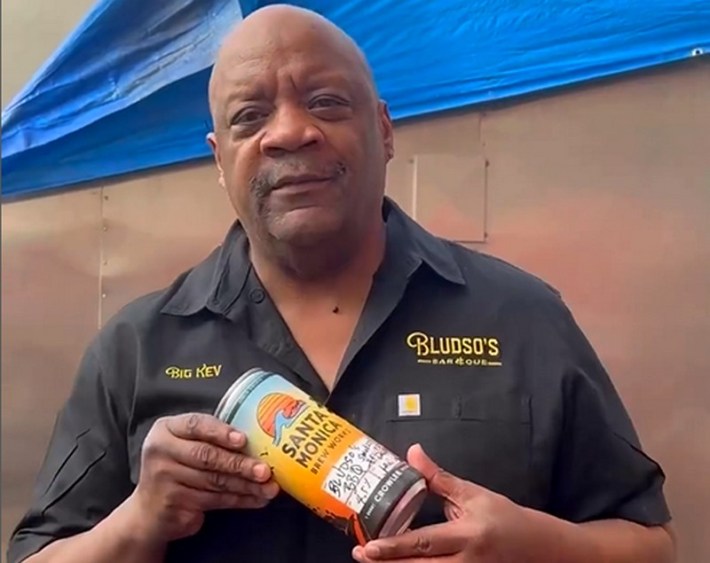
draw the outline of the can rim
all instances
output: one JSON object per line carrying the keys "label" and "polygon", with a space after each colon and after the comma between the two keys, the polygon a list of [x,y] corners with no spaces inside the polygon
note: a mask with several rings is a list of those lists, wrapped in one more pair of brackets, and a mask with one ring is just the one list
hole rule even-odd
{"label": "can rim", "polygon": [[227,416],[233,409],[235,405],[241,403],[244,396],[250,386],[251,381],[260,376],[268,376],[270,372],[258,367],[254,367],[247,370],[234,381],[229,387],[220,400],[214,412],[214,416],[224,422],[230,422],[227,419],[232,417]]}
{"label": "can rim", "polygon": [[389,537],[398,535],[407,529],[419,511],[426,497],[427,491],[426,481],[423,477],[415,482],[397,502],[384,522],[377,537]]}

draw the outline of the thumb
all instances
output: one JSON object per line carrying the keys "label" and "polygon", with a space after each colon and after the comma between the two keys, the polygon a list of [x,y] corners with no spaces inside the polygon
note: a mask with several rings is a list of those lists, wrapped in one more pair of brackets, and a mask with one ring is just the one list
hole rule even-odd
{"label": "thumb", "polygon": [[439,467],[425,452],[419,443],[409,447],[407,454],[407,463],[422,474],[427,482],[430,492],[438,495],[456,505],[459,505],[470,496],[469,483],[453,475]]}

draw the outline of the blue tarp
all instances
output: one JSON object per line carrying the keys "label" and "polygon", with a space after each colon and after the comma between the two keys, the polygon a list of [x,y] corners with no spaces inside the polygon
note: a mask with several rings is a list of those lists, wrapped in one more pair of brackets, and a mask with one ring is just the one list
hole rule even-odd
{"label": "blue tarp", "polygon": [[[27,194],[209,156],[205,135],[211,129],[205,89],[214,55],[227,30],[243,16],[268,2],[253,0],[100,0],[81,24],[2,114],[2,188],[4,196]],[[512,97],[681,60],[710,52],[710,0],[515,0],[306,0],[291,3],[316,10],[344,28],[362,47],[372,65],[381,95],[388,101],[395,120]]]}

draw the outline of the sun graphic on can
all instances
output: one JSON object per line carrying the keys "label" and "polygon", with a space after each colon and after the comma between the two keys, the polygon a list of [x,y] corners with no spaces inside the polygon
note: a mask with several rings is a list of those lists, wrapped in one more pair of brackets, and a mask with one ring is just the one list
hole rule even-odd
{"label": "sun graphic on can", "polygon": [[264,432],[273,438],[273,443],[278,445],[281,439],[283,430],[291,426],[299,415],[307,406],[305,402],[283,393],[270,393],[262,398],[257,409],[257,418],[259,425]]}

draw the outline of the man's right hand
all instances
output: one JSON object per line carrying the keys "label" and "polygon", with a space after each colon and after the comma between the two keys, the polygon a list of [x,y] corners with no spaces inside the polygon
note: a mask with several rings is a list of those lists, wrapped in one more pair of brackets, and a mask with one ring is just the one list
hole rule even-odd
{"label": "man's right hand", "polygon": [[143,531],[151,543],[162,544],[197,533],[203,524],[205,511],[221,509],[247,509],[264,507],[279,493],[279,487],[273,480],[269,466],[244,454],[242,450],[246,443],[246,436],[211,415],[192,413],[158,419],[154,424],[143,443],[139,482],[126,507],[132,513],[137,525],[134,529]]}

